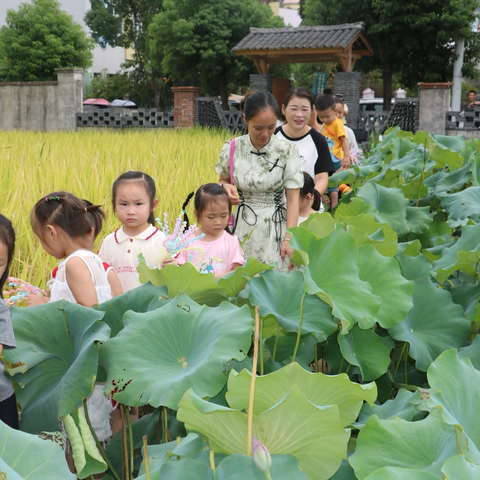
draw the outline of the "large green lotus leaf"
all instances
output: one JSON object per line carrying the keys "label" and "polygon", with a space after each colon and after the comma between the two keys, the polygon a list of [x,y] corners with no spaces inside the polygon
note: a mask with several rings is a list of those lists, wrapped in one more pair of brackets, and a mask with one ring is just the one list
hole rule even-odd
{"label": "large green lotus leaf", "polygon": [[[144,312],[149,310],[149,304],[155,299],[167,295],[166,287],[160,287],[147,283],[99,305],[94,308],[105,313],[102,321],[111,327],[111,336],[114,337],[123,329],[123,324],[122,320],[124,313],[130,310],[137,312]],[[164,299],[163,303],[168,302],[170,299]]]}
{"label": "large green lotus leaf", "polygon": [[443,249],[441,258],[433,262],[433,275],[441,285],[455,270],[462,270],[468,275],[476,275],[476,265],[480,259],[480,224],[463,227],[461,236],[455,244],[449,247]]}
{"label": "large green lotus leaf", "polygon": [[[352,383],[346,373],[334,376],[308,372],[295,362],[284,367],[280,370],[267,375],[258,377],[256,381],[254,414],[259,414],[269,409],[284,398],[293,385],[297,386],[308,401],[317,406],[337,405],[340,413],[340,418],[342,425],[347,426],[357,418],[359,411],[365,401],[372,405],[376,398],[377,392],[375,383],[363,384]],[[244,410],[248,408],[251,372],[244,370],[239,373],[232,371],[229,377],[228,384],[227,401],[231,407],[240,410]]]}
{"label": "large green lotus leaf", "polygon": [[192,263],[188,262],[180,266],[172,265],[167,266],[161,269],[149,269],[144,262],[142,255],[140,253],[139,258],[140,262],[137,269],[140,273],[140,281],[143,283],[150,282],[154,285],[161,286],[166,284],[168,291],[168,295],[171,299],[180,294],[184,293],[200,304],[215,306],[226,300],[226,292],[219,285],[213,274],[202,274],[194,267]]}
{"label": "large green lotus leaf", "polygon": [[[422,151],[417,148],[417,146],[410,142],[409,142],[412,146],[410,147],[410,151],[401,152],[401,156],[396,156],[396,158],[390,162],[389,169],[394,170],[398,170],[402,172],[407,175],[415,175],[419,174],[422,170],[424,163],[424,155]],[[407,140],[403,140],[404,142]]]}
{"label": "large green lotus leaf", "polygon": [[[251,304],[255,306],[260,305],[260,315],[264,317],[270,314],[275,316],[283,329],[289,332],[298,332],[302,296],[304,292],[303,285],[303,274],[299,272],[292,272],[288,275],[274,271],[269,271],[259,277],[252,278],[249,283],[249,299]],[[325,341],[338,327],[333,319],[331,307],[315,295],[306,295],[304,302],[304,308],[302,328],[302,334],[313,332],[319,341]]]}
{"label": "large green lotus leaf", "polygon": [[431,473],[419,470],[414,470],[409,468],[389,467],[384,467],[367,476],[365,480],[431,480],[436,480],[443,478]]}
{"label": "large green lotus leaf", "polygon": [[124,404],[134,406],[149,404],[155,407],[162,405],[173,409],[177,408],[178,402],[188,388],[195,388],[202,397],[215,396],[226,382],[225,364],[233,358],[243,360],[250,347],[251,341],[252,318],[246,306],[239,308],[224,301],[218,308],[202,307],[185,295],[172,300],[169,304],[154,311],[143,313],[128,312],[124,317],[125,328],[118,335],[100,348],[100,361],[107,373],[107,394],[118,388],[113,398]]}
{"label": "large green lotus leaf", "polygon": [[471,344],[467,347],[462,348],[458,349],[458,354],[459,358],[469,358],[473,365],[475,369],[480,370],[480,335],[476,335]]}
{"label": "large green lotus leaf", "polygon": [[333,218],[329,212],[325,212],[323,213],[316,213],[309,216],[305,221],[301,223],[299,227],[294,227],[289,230],[293,233],[299,228],[304,228],[308,230],[312,233],[318,238],[322,238],[328,235],[335,230],[335,226],[338,221]]}
{"label": "large green lotus leaf", "polygon": [[355,239],[345,231],[342,225],[337,225],[335,230],[325,238],[316,239],[314,235],[305,229],[301,229],[291,240],[290,245],[294,248],[306,252],[309,262],[304,272],[305,279],[304,287],[308,294],[316,294],[325,302],[331,306],[333,315],[341,320],[344,332],[357,322],[372,322],[380,307],[380,298],[372,292],[372,288],[370,284],[361,280],[359,276],[359,269],[356,263],[357,249]]}
{"label": "large green lotus leaf", "polygon": [[446,475],[444,480],[478,480],[480,477],[480,465],[471,463],[462,455],[458,455],[453,457],[446,461],[442,468],[442,472]]}
{"label": "large green lotus leaf", "polygon": [[330,480],[356,480],[353,469],[351,467],[347,459],[344,459],[339,469],[335,474]]}
{"label": "large green lotus leaf", "polygon": [[375,216],[376,220],[380,223],[388,223],[398,235],[407,234],[410,230],[406,218],[406,209],[408,201],[401,190],[397,188],[388,188],[372,182],[363,185],[357,192],[357,196],[375,207],[376,211]]}
{"label": "large green lotus leaf", "polygon": [[451,172],[462,167],[464,160],[459,152],[463,149],[464,143],[462,140],[461,144],[461,148],[459,148],[461,139],[456,139],[453,137],[442,136],[432,134],[427,140],[427,147],[429,151],[430,157],[432,159],[436,162],[438,166],[442,168],[448,165]]}
{"label": "large green lotus leaf", "polygon": [[458,286],[450,287],[449,290],[452,296],[452,300],[463,307],[466,317],[470,321],[480,321],[479,301],[480,293],[480,284],[473,285],[470,277],[461,282]]}
{"label": "large green lotus leaf", "polygon": [[389,329],[389,333],[395,339],[410,343],[410,356],[416,360],[416,368],[422,371],[426,371],[432,362],[444,351],[450,348],[457,348],[465,346],[471,327],[470,323],[466,318],[462,307],[453,303],[449,292],[435,287],[429,279],[424,278],[414,282],[413,307],[404,321]]}
{"label": "large green lotus leaf", "polygon": [[3,480],[39,480],[43,479],[56,480],[77,479],[76,475],[72,474],[69,469],[65,458],[65,454],[61,446],[52,441],[40,439],[39,437],[20,431],[12,429],[2,422],[0,422],[0,478]]}
{"label": "large green lotus leaf", "polygon": [[404,278],[408,280],[416,280],[423,277],[429,277],[432,267],[432,265],[428,258],[422,255],[415,256],[411,256],[407,254],[394,255],[397,261],[400,267],[401,273]]}
{"label": "large green lotus leaf", "polygon": [[375,214],[376,211],[374,207],[361,198],[355,197],[348,203],[342,203],[338,205],[335,212],[335,216],[340,219],[344,217],[356,217],[361,214]]}
{"label": "large green lotus leaf", "polygon": [[[474,155],[472,159],[471,168],[471,169],[472,174],[470,180],[472,185],[475,186],[480,186],[480,156],[476,155]],[[476,153],[478,149],[477,145],[475,145],[474,148],[475,153]]]}
{"label": "large green lotus leaf", "polygon": [[237,268],[235,271],[224,277],[220,278],[219,282],[219,286],[225,291],[227,296],[232,297],[236,297],[245,286],[251,278],[260,273],[273,268],[273,267],[260,262],[253,257],[249,257],[247,263],[242,266]]}
{"label": "large green lotus leaf", "polygon": [[386,420],[398,417],[408,421],[412,421],[417,411],[416,406],[421,400],[419,392],[411,392],[403,388],[401,388],[397,393],[395,399],[389,400],[380,405],[374,404],[375,405],[364,404],[361,410],[357,422],[353,425],[357,428],[361,429],[372,415],[377,415],[378,419]]}
{"label": "large green lotus leaf", "polygon": [[[342,459],[346,457],[348,439],[350,435],[341,425],[338,407],[334,405],[327,407],[317,407],[306,399],[297,386],[293,385],[288,394],[272,408],[253,417],[253,435],[269,450],[270,454],[289,454],[294,456],[307,476],[319,480],[329,479],[340,466]],[[221,453],[238,453],[245,454],[247,447],[247,413],[212,404],[203,400],[190,389],[179,402],[178,419],[184,422],[187,429],[201,433],[209,439],[212,450]]]}
{"label": "large green lotus leaf", "polygon": [[480,187],[474,187],[472,186],[460,192],[452,194],[444,194],[440,196],[442,207],[446,210],[449,215],[447,222],[447,224],[450,228],[454,228],[466,225],[470,219],[477,223],[480,221]]}
{"label": "large green lotus leaf", "polygon": [[159,470],[159,475],[158,479],[165,480],[192,479],[199,480],[213,480],[213,472],[208,466],[200,461],[187,458],[178,460],[170,461],[163,464]]}
{"label": "large green lotus leaf", "polygon": [[91,392],[96,378],[98,363],[98,351],[95,342],[106,342],[110,336],[110,328],[100,321],[105,313],[65,301],[60,301],[27,308],[12,308],[12,321],[18,348],[4,350],[4,355],[8,362],[16,364],[21,362],[23,374],[16,374],[12,380],[20,384],[16,391],[16,397],[22,408],[21,429],[31,433],[59,430],[59,417],[71,413],[77,409]]}
{"label": "large green lotus leaf", "polygon": [[[421,176],[417,175],[416,177],[411,179],[408,183],[402,184],[398,186],[402,191],[405,197],[411,201],[415,201],[415,203],[418,198],[422,199],[428,195],[428,188],[422,183]],[[430,174],[426,173],[425,172],[424,176],[426,177]]]}
{"label": "large green lotus leaf", "polygon": [[423,420],[415,422],[411,422],[398,418],[387,420],[380,420],[376,415],[372,415],[358,436],[355,454],[349,457],[349,461],[355,472],[356,477],[360,480],[366,479],[369,475],[383,467],[393,467],[426,471],[442,478],[441,468],[445,461],[458,453],[457,446],[457,437],[455,427],[444,422],[440,414],[433,413]]}
{"label": "large green lotus leaf", "polygon": [[418,207],[406,206],[406,215],[408,226],[411,232],[416,234],[420,234],[426,231],[430,226],[433,221],[429,214],[430,210],[430,206],[422,207]]}
{"label": "large green lotus leaf", "polygon": [[[279,362],[291,360],[297,339],[297,334],[290,334],[282,335],[282,331],[280,329],[278,341],[276,335],[275,335],[265,340],[265,345],[271,353],[271,359],[276,363],[271,365],[273,366]],[[315,351],[315,346],[318,342],[318,339],[312,334],[307,334],[305,335],[301,335],[298,348],[297,355],[298,358],[303,357],[306,359],[307,363],[311,363],[314,359]],[[241,370],[241,368],[235,368],[236,372]],[[275,358],[273,358],[273,353],[275,350]],[[273,371],[279,370],[276,367]],[[244,367],[250,370],[252,368]],[[307,367],[310,372],[311,368]]]}
{"label": "large green lotus leaf", "polygon": [[443,172],[438,172],[424,181],[426,185],[431,188],[431,194],[437,195],[441,193],[452,192],[452,193],[461,189],[469,182],[471,174],[470,175],[471,165],[472,164],[469,163],[450,174]]}
{"label": "large green lotus leaf", "polygon": [[480,464],[480,418],[476,413],[480,407],[480,371],[476,370],[468,358],[459,358],[456,350],[452,349],[442,353],[429,368],[427,375],[429,383],[433,390],[428,401],[428,407],[441,409],[444,421],[456,427],[468,437],[468,442],[462,453],[470,460]]}
{"label": "large green lotus leaf", "polygon": [[[364,245],[358,249],[358,254],[356,262],[360,270],[360,280],[367,281],[371,286],[374,294],[381,298],[381,306],[374,319],[384,328],[389,328],[404,320],[413,305],[412,299],[413,285],[403,277],[398,263],[396,259],[383,256],[372,245]],[[364,325],[363,322],[359,322],[360,328],[370,328],[375,324]],[[394,296],[391,292],[395,292]]]}
{"label": "large green lotus leaf", "polygon": [[381,224],[376,221],[373,214],[360,214],[354,217],[339,217],[339,220],[347,226],[347,232],[355,238],[358,246],[369,244],[375,247],[379,253],[385,256],[391,256],[395,254],[397,250],[397,235],[388,224]]}
{"label": "large green lotus leaf", "polygon": [[369,381],[377,379],[387,371],[390,363],[390,350],[385,344],[382,338],[369,329],[365,330],[360,329],[357,324],[345,335],[339,334],[337,338],[342,355],[347,362],[358,367],[361,372],[363,381]]}

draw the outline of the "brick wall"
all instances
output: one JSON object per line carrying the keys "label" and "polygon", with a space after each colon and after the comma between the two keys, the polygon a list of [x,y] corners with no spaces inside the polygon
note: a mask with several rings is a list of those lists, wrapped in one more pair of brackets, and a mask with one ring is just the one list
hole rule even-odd
{"label": "brick wall", "polygon": [[355,72],[336,72],[334,79],[334,94],[342,94],[343,98],[349,109],[349,114],[346,118],[347,125],[352,128],[358,128],[358,117],[360,109],[359,105],[360,97],[360,89],[361,73]]}
{"label": "brick wall", "polygon": [[200,96],[200,87],[196,86],[176,86],[171,88],[174,93],[174,124],[175,128],[186,128],[194,126],[195,122],[195,98]]}

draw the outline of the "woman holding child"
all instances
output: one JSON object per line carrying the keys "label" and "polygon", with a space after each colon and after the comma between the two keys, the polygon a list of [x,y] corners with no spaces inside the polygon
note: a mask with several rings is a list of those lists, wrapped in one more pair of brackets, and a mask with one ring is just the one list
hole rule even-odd
{"label": "woman holding child", "polygon": [[299,190],[303,185],[303,178],[300,155],[296,146],[274,136],[278,111],[278,104],[271,93],[261,91],[251,94],[246,98],[244,106],[244,120],[248,128],[247,134],[225,143],[220,155],[220,159],[215,168],[220,177],[219,180],[229,196],[231,203],[237,205],[234,227],[235,233],[243,244],[246,259],[251,256],[264,263],[277,263],[280,270],[286,270],[289,262],[286,256],[291,256],[292,250],[289,246],[290,235],[285,230],[297,225],[299,210]]}

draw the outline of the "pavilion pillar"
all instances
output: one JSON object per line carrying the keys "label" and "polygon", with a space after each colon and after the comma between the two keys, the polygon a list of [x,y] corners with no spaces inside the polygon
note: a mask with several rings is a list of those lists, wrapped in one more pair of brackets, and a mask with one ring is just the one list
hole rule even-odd
{"label": "pavilion pillar", "polygon": [[250,91],[265,91],[272,92],[273,79],[274,75],[272,74],[250,74]]}
{"label": "pavilion pillar", "polygon": [[418,84],[419,92],[419,129],[423,131],[436,134],[445,135],[446,113],[449,109],[450,103],[450,91],[453,83],[427,83],[423,82]]}
{"label": "pavilion pillar", "polygon": [[346,118],[346,122],[349,127],[354,129],[358,127],[358,121],[360,110],[360,93],[361,73],[355,72],[337,72],[334,77],[334,94],[343,94],[343,99],[348,106],[349,114]]}

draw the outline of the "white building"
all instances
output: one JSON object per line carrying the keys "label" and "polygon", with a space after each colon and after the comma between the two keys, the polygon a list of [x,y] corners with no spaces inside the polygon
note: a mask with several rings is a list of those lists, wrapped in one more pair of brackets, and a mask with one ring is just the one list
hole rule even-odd
{"label": "white building", "polygon": [[[92,66],[89,70],[94,73],[100,73],[105,70],[109,73],[115,73],[120,70],[120,65],[126,61],[126,52],[124,48],[118,47],[112,47],[108,46],[104,48],[96,44],[93,54],[93,62]],[[73,17],[74,21],[82,26],[86,32],[90,32],[84,21],[84,18],[87,11],[91,9],[91,5],[89,0],[59,0],[62,9]],[[5,25],[6,13],[9,9],[17,10],[21,3],[26,3],[28,0],[0,0],[0,27]]]}

